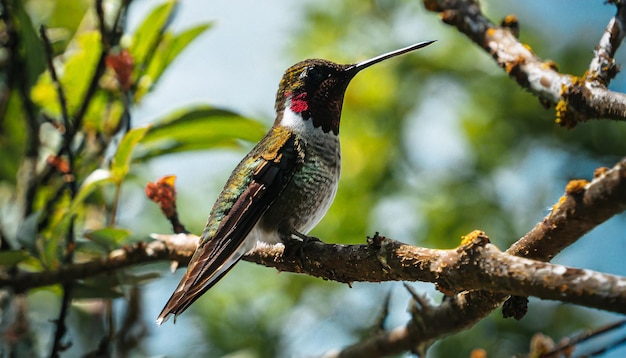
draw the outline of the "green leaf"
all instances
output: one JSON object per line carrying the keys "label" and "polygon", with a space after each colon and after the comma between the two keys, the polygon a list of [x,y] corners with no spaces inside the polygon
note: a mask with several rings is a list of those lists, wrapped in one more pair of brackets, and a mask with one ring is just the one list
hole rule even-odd
{"label": "green leaf", "polygon": [[161,39],[159,45],[150,61],[144,74],[138,84],[134,99],[136,103],[156,84],[165,70],[175,59],[194,39],[205,31],[210,28],[211,24],[202,24],[189,29],[175,36],[170,32],[166,32]]}
{"label": "green leaf", "polygon": [[134,61],[138,69],[144,68],[149,52],[156,48],[164,31],[168,24],[177,3],[177,1],[170,0],[156,7],[145,19],[134,34],[130,51]]}
{"label": "green leaf", "polygon": [[67,101],[68,110],[70,114],[74,114],[82,104],[101,55],[101,36],[99,31],[94,30],[80,33],[76,37],[72,42],[76,42],[77,47],[77,51],[73,51],[71,56],[67,60],[64,65],[63,74],[61,80]]}
{"label": "green leaf", "polygon": [[165,154],[194,150],[204,150],[213,148],[236,147],[240,145],[240,140],[251,141],[257,141],[265,134],[265,129],[259,122],[241,116],[233,112],[207,106],[200,106],[189,110],[176,112],[165,118],[157,121],[141,141],[141,149],[135,159],[141,161]]}
{"label": "green leaf", "polygon": [[[39,258],[44,266],[48,269],[52,269],[57,268],[60,264],[60,258],[62,254],[62,250],[60,244],[63,240],[63,236],[59,235],[47,235],[40,238],[41,244],[40,242],[41,248],[39,255]],[[62,222],[67,229],[67,227],[69,215],[64,215],[62,221]],[[57,234],[63,230],[56,230]]]}
{"label": "green leaf", "polygon": [[[63,87],[67,101],[68,112],[73,115],[82,103],[85,94],[87,90],[101,53],[101,46],[100,33],[96,30],[79,33],[72,41],[73,51],[68,51],[69,56],[65,62],[62,71],[57,70],[60,76],[60,82]],[[33,101],[49,114],[53,116],[59,116],[61,111],[55,86],[52,82],[50,74],[48,71],[39,77],[37,83],[32,89],[31,94]]]}
{"label": "green leaf", "polygon": [[111,167],[112,177],[115,182],[119,184],[127,174],[130,168],[130,160],[133,149],[146,134],[151,127],[152,126],[143,126],[145,127],[135,128],[126,133],[122,139],[117,149],[117,151],[113,159]]}
{"label": "green leaf", "polygon": [[12,267],[23,261],[33,257],[24,250],[12,250],[10,251],[4,251],[0,252],[0,266],[8,267]]}
{"label": "green leaf", "polygon": [[98,258],[109,253],[111,250],[107,247],[95,242],[82,237],[77,237],[75,241],[75,251],[80,253],[82,258],[90,259],[94,258]]}
{"label": "green leaf", "polygon": [[19,43],[26,68],[22,70],[27,76],[23,76],[22,79],[27,82],[27,88],[31,88],[34,84],[37,75],[43,72],[46,67],[44,51],[41,41],[28,13],[25,8],[25,2],[21,1],[14,1],[10,4],[17,20],[17,31],[16,38],[19,38]]}
{"label": "green leaf", "polygon": [[[23,163],[23,153],[27,136],[26,126],[28,122],[24,114],[22,101],[17,91],[9,91],[6,106],[6,111],[2,120],[2,128],[0,131],[0,151],[3,155],[0,155],[0,182],[13,185],[17,184],[18,175],[15,174]],[[10,190],[6,184],[1,190]],[[1,197],[5,194],[0,194]],[[9,195],[4,197],[10,197]]]}
{"label": "green leaf", "polygon": [[110,183],[114,181],[111,171],[104,169],[97,169],[90,174],[83,182],[80,187],[78,192],[71,204],[70,209],[71,213],[75,213],[78,208],[83,202],[89,194],[90,194],[97,188],[107,183]]}
{"label": "green leaf", "polygon": [[131,233],[129,230],[117,228],[105,228],[96,230],[83,234],[86,238],[103,246],[109,249],[121,246],[124,240],[128,238]]}
{"label": "green leaf", "polygon": [[119,124],[124,111],[124,107],[121,100],[104,91],[97,91],[93,96],[83,121],[83,127],[85,131],[101,133],[108,137],[113,135],[119,128]]}
{"label": "green leaf", "polygon": [[155,85],[164,71],[166,67],[167,56],[173,41],[173,34],[170,32],[166,32],[161,39],[158,47],[155,51],[150,61],[140,79],[137,83],[137,87],[133,99],[135,103],[138,103],[144,95],[148,93]]}
{"label": "green leaf", "polygon": [[206,143],[193,143],[183,144],[175,141],[159,143],[159,146],[151,146],[137,151],[139,154],[132,159],[139,163],[143,162],[166,155],[178,153],[197,151],[205,150],[213,148],[221,148],[236,149],[241,147],[241,143],[234,139],[226,139],[213,141],[209,147]]}
{"label": "green leaf", "polygon": [[206,24],[201,24],[186,30],[175,36],[173,40],[167,56],[165,66],[169,65],[189,44],[213,25],[212,23],[204,23]]}
{"label": "green leaf", "polygon": [[27,259],[20,262],[20,268],[26,271],[33,272],[40,272],[45,270],[45,269],[41,261],[37,258],[33,256],[29,256]]}

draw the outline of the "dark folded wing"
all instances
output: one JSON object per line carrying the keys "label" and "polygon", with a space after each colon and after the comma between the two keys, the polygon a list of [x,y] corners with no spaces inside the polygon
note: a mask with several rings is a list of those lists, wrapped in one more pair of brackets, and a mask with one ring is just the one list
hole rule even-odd
{"label": "dark folded wing", "polygon": [[271,155],[260,158],[260,162],[254,171],[252,179],[245,190],[239,196],[219,225],[215,235],[208,240],[202,241],[189,264],[187,272],[166,304],[157,321],[160,324],[166,320],[170,314],[178,315],[188,308],[191,304],[223,277],[245,253],[244,241],[263,214],[291,179],[294,172],[303,161],[301,149],[294,135],[284,136],[282,143],[272,143],[280,145]]}

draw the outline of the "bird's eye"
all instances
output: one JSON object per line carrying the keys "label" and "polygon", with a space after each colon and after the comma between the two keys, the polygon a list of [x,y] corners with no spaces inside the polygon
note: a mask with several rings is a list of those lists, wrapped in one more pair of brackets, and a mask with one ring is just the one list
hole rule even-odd
{"label": "bird's eye", "polygon": [[323,79],[323,75],[321,71],[316,67],[312,67],[308,69],[307,73],[307,77],[313,81],[316,82],[321,82]]}

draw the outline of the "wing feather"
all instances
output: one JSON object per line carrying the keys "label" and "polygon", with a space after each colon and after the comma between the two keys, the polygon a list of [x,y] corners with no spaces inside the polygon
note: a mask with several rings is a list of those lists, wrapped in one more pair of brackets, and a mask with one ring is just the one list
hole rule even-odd
{"label": "wing feather", "polygon": [[[160,324],[167,320],[171,314],[178,315],[187,309],[190,305],[224,276],[245,253],[245,239],[264,213],[279,194],[291,180],[293,174],[304,160],[300,144],[292,133],[283,137],[282,143],[271,143],[279,145],[271,156],[260,157],[260,162],[253,172],[252,179],[246,188],[237,198],[228,212],[222,219],[213,237],[209,238],[202,238],[201,242],[190,262],[185,275],[159,315],[157,322]],[[263,142],[256,146],[262,146]]]}

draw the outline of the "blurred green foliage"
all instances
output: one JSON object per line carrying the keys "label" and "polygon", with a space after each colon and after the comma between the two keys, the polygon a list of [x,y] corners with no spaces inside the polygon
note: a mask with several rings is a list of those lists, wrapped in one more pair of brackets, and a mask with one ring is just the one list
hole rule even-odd
{"label": "blurred green foliage", "polygon": [[[140,238],[133,236],[132,230],[115,226],[122,185],[145,161],[171,153],[212,148],[238,148],[244,140],[257,141],[264,133],[258,122],[229,111],[210,106],[184,108],[154,120],[151,125],[132,128],[131,110],[146,96],[181,52],[200,35],[210,28],[210,24],[200,24],[174,33],[168,26],[179,2],[167,0],[152,10],[133,34],[121,39],[120,29],[124,28],[129,1],[111,1],[104,3],[102,18],[92,1],[5,0],[1,4],[0,30],[4,44],[0,74],[0,199],[0,261],[4,271],[17,265],[23,270],[38,271],[55,268],[67,260],[69,253],[81,261],[94,259]],[[130,288],[158,277],[152,274],[120,272],[113,275],[104,275],[72,284],[72,297],[77,300],[94,299],[109,300],[127,295]],[[49,348],[39,351],[23,342],[45,342],[50,326],[41,331],[25,332],[13,342],[2,341],[2,352],[12,355],[43,355]],[[54,53],[47,54],[36,28],[45,23],[45,30]],[[78,338],[87,345],[69,352],[81,355],[97,347],[97,341]],[[100,328],[93,327],[93,332],[104,330],[107,315],[113,320],[113,311],[91,314],[91,319],[100,316]],[[0,320],[1,331],[11,331],[11,319],[7,316]],[[51,300],[46,315],[54,315],[59,303]],[[46,65],[46,57],[51,57],[58,83]],[[63,293],[58,287],[43,288],[59,296]],[[10,311],[11,300],[4,300],[2,311]],[[60,101],[59,88],[66,100]],[[118,343],[117,354],[124,354]],[[136,185],[134,190],[141,192],[141,187]],[[28,310],[24,305],[14,308]],[[140,324],[137,320],[129,326]]]}
{"label": "blurred green foliage", "polygon": [[[490,57],[453,28],[446,27],[434,14],[425,13],[420,2],[343,1],[339,3],[324,1],[311,4],[305,10],[306,18],[292,42],[297,45],[294,60],[309,57],[321,57],[350,63],[420,40],[438,39],[437,43],[423,50],[368,69],[355,78],[346,93],[341,128],[343,162],[342,177],[337,197],[328,214],[311,234],[343,243],[363,243],[365,235],[380,231],[397,239],[429,247],[448,248],[457,246],[461,236],[475,229],[485,230],[499,247],[505,248],[532,228],[547,213],[546,209],[558,199],[567,180],[579,177],[590,178],[596,166],[612,166],[626,152],[625,125],[600,121],[581,125],[575,130],[560,129],[554,122],[554,109],[547,109],[533,96],[525,92],[499,69]],[[448,338],[437,344],[429,353],[434,357],[462,357],[478,346],[487,349],[489,356],[507,356],[528,351],[529,338],[538,330],[558,338],[603,321],[584,309],[543,304],[532,300],[530,315],[552,317],[543,325],[529,318],[520,322],[502,319],[497,311],[471,330]],[[537,53],[550,52],[559,66],[581,75],[591,57],[591,51],[578,43],[560,44],[562,51],[556,52],[541,32],[522,31],[522,40],[532,45]],[[324,324],[324,307],[306,307],[319,313],[318,328],[352,332],[358,324],[366,331],[378,312],[368,312],[358,323],[340,320]],[[346,289],[319,283],[314,285],[295,285],[288,291],[290,295],[307,296],[314,292]],[[495,23],[506,14],[496,6],[488,7]],[[432,127],[442,128],[442,132],[420,134],[419,129],[427,130]],[[219,336],[209,333],[208,340],[219,341]],[[300,303],[290,313],[306,309]],[[458,144],[462,149],[460,155],[453,150]],[[429,146],[418,143],[427,138]],[[318,354],[329,348],[319,348]]]}
{"label": "blurred green foliage", "polygon": [[[498,68],[491,57],[456,30],[441,23],[435,14],[425,13],[421,3],[414,1],[353,1],[337,3],[325,1],[315,3],[306,10],[307,20],[296,38],[300,56],[337,58],[352,62],[361,56],[403,46],[407,42],[395,43],[399,32],[412,41],[438,39],[437,43],[421,51],[369,69],[354,80],[347,91],[341,128],[344,170],[337,198],[316,234],[347,242],[363,242],[363,235],[386,230],[403,236],[394,238],[430,247],[449,248],[458,246],[460,237],[474,229],[485,230],[496,245],[504,249],[532,228],[546,214],[546,210],[560,195],[567,180],[580,177],[589,178],[597,166],[613,166],[626,152],[626,126],[620,123],[598,121],[581,125],[573,131],[560,128],[554,122],[554,110],[544,108],[536,98],[522,90]],[[431,357],[467,357],[473,348],[486,348],[489,356],[502,357],[528,351],[529,338],[538,331],[559,338],[581,329],[590,328],[602,321],[586,309],[543,304],[533,300],[529,314],[551,318],[539,326],[536,319],[526,318],[520,322],[502,319],[498,311],[472,329],[439,342],[430,352]],[[523,28],[521,40],[532,45],[539,55],[548,52],[562,69],[581,75],[591,59],[593,42],[588,47],[574,41],[559,45],[560,51],[544,35],[546,23],[534,31]],[[506,15],[506,4],[487,3],[484,7],[495,23]],[[413,222],[396,218],[398,213],[414,217]],[[443,128],[424,135],[418,131]],[[401,208],[394,212],[390,200]],[[336,323],[349,329],[350,323]],[[428,145],[419,144],[428,138]]]}
{"label": "blurred green foliage", "polygon": [[[311,235],[337,243],[361,243],[375,231],[412,244],[440,248],[457,247],[461,236],[475,229],[483,229],[502,250],[533,227],[563,191],[564,182],[573,177],[589,178],[595,166],[612,166],[626,151],[626,126],[598,120],[569,131],[555,126],[553,110],[544,108],[535,97],[523,91],[498,68],[490,57],[457,31],[443,24],[435,14],[425,12],[420,1],[324,1],[303,4],[303,15],[296,32],[285,35],[292,44],[288,56],[294,61],[315,56],[349,64],[421,40],[439,40],[427,49],[374,66],[355,77],[346,94],[341,127],[343,169],[338,195],[330,210]],[[0,269],[17,264],[34,271],[59,266],[66,252],[65,241],[70,225],[76,225],[77,259],[91,259],[139,238],[132,233],[145,228],[117,226],[114,215],[122,185],[140,193],[139,181],[153,180],[144,163],[171,153],[241,147],[243,142],[254,142],[262,136],[265,128],[257,121],[211,105],[185,107],[155,119],[151,125],[128,130],[129,113],[144,101],[179,54],[212,25],[206,22],[174,33],[169,27],[178,2],[157,2],[133,33],[123,37],[119,44],[103,43],[92,1],[10,0],[19,45],[0,66],[0,234],[4,244],[0,253]],[[370,333],[390,284],[349,290],[347,286],[242,264],[180,319],[190,326],[159,327],[178,333],[166,341],[180,357],[198,350],[208,356],[267,357],[322,354],[330,343],[314,341],[295,346],[293,332],[303,332],[303,342],[322,331],[332,332],[340,344],[354,343]],[[497,311],[474,328],[438,342],[431,351],[432,357],[468,356],[473,347],[486,348],[490,356],[507,356],[526,351],[532,334],[541,331],[556,338],[597,325],[600,320],[587,310],[532,301],[529,316],[520,322],[502,319]],[[82,106],[87,106],[76,137],[71,140],[77,193],[70,194],[61,167],[68,153],[58,155],[65,134],[56,89],[45,63],[45,53],[35,29],[46,23],[55,49],[55,65],[68,101],[71,125]],[[131,307],[129,287],[153,280],[152,266],[105,277],[96,277],[76,285],[76,298],[116,299],[117,306]],[[564,71],[582,74],[590,58],[591,46],[570,42],[555,47],[538,28],[523,28],[521,40],[532,45],[539,55],[548,52]],[[81,300],[72,322],[75,356],[94,349],[106,330],[106,309]],[[25,161],[29,123],[18,84],[23,85],[35,111],[41,142],[37,156],[35,196],[30,210],[24,209],[28,171]],[[104,49],[116,58],[126,49],[133,60],[129,89],[120,87],[120,74],[108,65],[91,96],[86,95]],[[59,286],[30,294],[33,310],[43,305],[38,297],[52,294],[47,313],[53,319],[61,292]],[[164,336],[148,328],[132,352],[137,355],[160,354],[149,347]],[[32,325],[43,352],[51,325]],[[488,1],[487,12],[495,22],[505,14],[500,6]],[[198,348],[178,341],[191,332],[197,335]],[[19,58],[25,64],[17,78],[10,65]],[[162,305],[165,296],[153,302],[146,298],[140,312],[150,311],[145,305]],[[353,306],[362,306],[366,300],[369,308],[356,314],[345,313]],[[179,187],[180,194],[195,196],[195,188]],[[387,328],[406,322],[408,315],[390,321]],[[404,312],[406,300],[391,307],[392,311]],[[138,326],[155,317],[135,317]],[[106,15],[107,25],[112,26],[114,16]],[[46,164],[50,158],[61,160],[56,165]],[[126,3],[114,1],[114,9]],[[99,324],[86,323],[97,317]]]}

